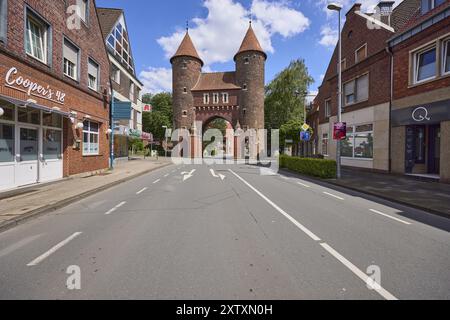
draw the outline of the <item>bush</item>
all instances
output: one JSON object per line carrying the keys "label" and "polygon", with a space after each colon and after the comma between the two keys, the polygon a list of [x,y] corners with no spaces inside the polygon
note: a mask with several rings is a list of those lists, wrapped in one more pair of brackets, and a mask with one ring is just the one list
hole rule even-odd
{"label": "bush", "polygon": [[336,161],[332,160],[315,159],[307,158],[292,157],[284,155],[280,155],[280,167],[288,169],[301,174],[312,176],[325,179],[331,179],[336,178],[336,172],[337,168]]}

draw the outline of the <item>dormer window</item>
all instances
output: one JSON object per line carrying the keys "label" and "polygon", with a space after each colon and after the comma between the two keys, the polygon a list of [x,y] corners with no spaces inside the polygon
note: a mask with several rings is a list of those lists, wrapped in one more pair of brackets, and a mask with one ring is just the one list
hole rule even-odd
{"label": "dormer window", "polygon": [[424,14],[430,11],[444,3],[445,3],[445,0],[421,0],[421,10],[422,14]]}

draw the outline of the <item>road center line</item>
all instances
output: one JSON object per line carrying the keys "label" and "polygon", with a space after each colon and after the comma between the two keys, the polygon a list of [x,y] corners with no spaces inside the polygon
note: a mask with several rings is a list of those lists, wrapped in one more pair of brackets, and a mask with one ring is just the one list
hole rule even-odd
{"label": "road center line", "polygon": [[81,232],[77,232],[65,240],[56,245],[52,248],[34,260],[28,264],[26,265],[30,267],[38,265],[40,263],[61,248],[66,245],[77,237],[83,233]]}
{"label": "road center line", "polygon": [[241,177],[234,172],[230,168],[229,171],[245,184],[262,198],[275,209],[283,215],[301,230],[309,236],[309,237],[315,241],[320,241],[322,240],[304,226],[301,224],[286,212],[269,199],[265,196],[259,191]]}
{"label": "road center line", "polygon": [[157,179],[157,180],[152,183],[155,184],[161,181],[161,179]]}
{"label": "road center line", "polygon": [[170,174],[166,174],[165,176],[164,174],[164,177],[168,177],[169,175]]}
{"label": "road center line", "polygon": [[411,225],[411,223],[405,221],[394,217],[389,215],[373,209],[370,209],[371,212],[381,215],[394,220],[407,225]]}
{"label": "road center line", "polygon": [[340,200],[346,200],[343,198],[338,196],[327,192],[322,192],[325,194]]}
{"label": "road center line", "polygon": [[126,204],[125,200],[124,202],[122,202],[113,208],[109,210],[109,211],[105,213],[105,215],[109,215],[111,214],[121,207]]}
{"label": "road center line", "polygon": [[[262,198],[274,208],[286,217],[300,229],[316,242],[321,242],[320,238],[315,235],[315,234],[305,227],[279,207],[249,183],[229,168],[229,171]],[[348,260],[326,243],[320,243],[323,249],[324,249],[335,258],[361,279],[367,284],[370,277],[359,269]],[[373,289],[378,293],[384,298],[388,300],[397,300],[397,298],[380,286],[381,287]]]}
{"label": "road center line", "polygon": [[148,189],[146,186],[145,188],[144,188],[136,193],[138,195],[142,193]]}

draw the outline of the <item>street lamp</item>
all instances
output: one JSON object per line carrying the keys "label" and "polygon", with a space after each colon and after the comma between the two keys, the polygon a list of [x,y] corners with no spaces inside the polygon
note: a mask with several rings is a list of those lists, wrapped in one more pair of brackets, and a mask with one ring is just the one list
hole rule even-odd
{"label": "street lamp", "polygon": [[[337,11],[339,20],[338,23],[338,36],[339,34],[338,41],[339,48],[338,65],[338,74],[339,78],[338,83],[338,122],[341,123],[342,121],[342,54],[341,31],[341,15],[342,5],[335,3],[328,3],[327,9],[333,11]],[[341,177],[341,141],[337,140],[336,160],[337,164],[337,178],[340,179]]]}

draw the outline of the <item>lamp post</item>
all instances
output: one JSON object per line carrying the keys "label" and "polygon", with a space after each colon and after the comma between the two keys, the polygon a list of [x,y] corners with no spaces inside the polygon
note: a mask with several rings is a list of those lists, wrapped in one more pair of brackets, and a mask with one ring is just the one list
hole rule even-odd
{"label": "lamp post", "polygon": [[[342,53],[341,30],[341,15],[342,5],[335,3],[329,3],[327,9],[333,11],[337,11],[339,20],[338,23],[338,35],[339,33],[338,42],[339,47],[338,66],[338,78],[339,76],[338,85],[338,122],[341,123],[342,121]],[[341,141],[337,140],[336,158],[337,166],[337,178],[340,179],[342,175],[341,174]]]}
{"label": "lamp post", "polygon": [[166,143],[165,150],[165,158],[167,158],[168,141],[168,127],[166,126],[162,126],[163,129],[165,129],[165,139]]}

